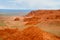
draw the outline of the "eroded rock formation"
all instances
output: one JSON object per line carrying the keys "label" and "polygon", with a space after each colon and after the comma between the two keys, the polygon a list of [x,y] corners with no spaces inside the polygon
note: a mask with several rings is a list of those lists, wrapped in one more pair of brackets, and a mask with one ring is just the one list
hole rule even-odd
{"label": "eroded rock formation", "polygon": [[46,31],[50,32],[59,36],[60,36],[60,10],[35,10],[37,11],[32,11],[29,13],[27,14],[29,15],[25,15],[24,21],[26,26],[29,26],[34,25],[39,27]]}
{"label": "eroded rock formation", "polygon": [[25,17],[24,22],[28,22],[26,23],[27,25],[31,24],[44,23],[48,22],[46,23],[54,21],[59,21],[60,23],[60,11],[58,10],[35,10],[37,11],[32,11],[27,15]]}

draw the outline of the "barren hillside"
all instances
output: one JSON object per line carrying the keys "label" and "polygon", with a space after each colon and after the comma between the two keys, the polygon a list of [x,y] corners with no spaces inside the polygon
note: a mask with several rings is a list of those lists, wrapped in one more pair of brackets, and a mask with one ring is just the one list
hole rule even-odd
{"label": "barren hillside", "polygon": [[56,36],[54,36],[54,35],[47,32],[43,31],[39,28],[34,26],[30,26],[32,27],[29,27],[21,31],[20,30],[16,28],[17,29],[7,29],[9,28],[2,30],[0,30],[0,40],[60,40],[60,38]]}
{"label": "barren hillside", "polygon": [[60,10],[35,10],[37,11],[32,11],[27,15],[25,15],[24,21],[26,26],[30,26],[33,25],[37,26],[41,28],[45,31],[50,32],[56,35],[60,36]]}

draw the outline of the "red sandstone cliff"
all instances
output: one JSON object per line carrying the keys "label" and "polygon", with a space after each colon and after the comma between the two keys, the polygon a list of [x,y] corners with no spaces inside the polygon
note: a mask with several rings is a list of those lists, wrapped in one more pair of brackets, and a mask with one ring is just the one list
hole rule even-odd
{"label": "red sandstone cliff", "polygon": [[26,15],[25,16],[24,21],[26,26],[30,26],[33,25],[37,26],[41,28],[45,31],[50,32],[56,35],[60,36],[60,10],[34,10],[36,11],[32,11]]}
{"label": "red sandstone cliff", "polygon": [[35,10],[37,11],[32,11],[29,13],[27,13],[29,14],[25,16],[24,22],[27,22],[27,26],[29,24],[32,24],[43,23],[43,22],[46,23],[54,21],[60,22],[60,11],[58,10]]}

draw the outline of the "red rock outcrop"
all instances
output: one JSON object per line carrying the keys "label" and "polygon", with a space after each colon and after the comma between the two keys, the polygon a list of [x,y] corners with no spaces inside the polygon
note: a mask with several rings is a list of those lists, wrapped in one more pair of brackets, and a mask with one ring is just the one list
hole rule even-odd
{"label": "red rock outcrop", "polygon": [[47,31],[56,35],[60,37],[60,10],[34,10],[36,11],[32,11],[26,15],[25,14],[24,22],[25,24],[23,25],[29,26],[33,25],[37,26],[41,28],[45,31]]}
{"label": "red rock outcrop", "polygon": [[33,24],[34,25],[38,23],[48,23],[54,21],[59,21],[60,23],[60,10],[35,10],[37,11],[32,11],[27,15],[25,17],[24,22],[28,22],[25,24],[28,25]]}
{"label": "red rock outcrop", "polygon": [[15,18],[14,21],[20,21],[20,19],[19,18]]}

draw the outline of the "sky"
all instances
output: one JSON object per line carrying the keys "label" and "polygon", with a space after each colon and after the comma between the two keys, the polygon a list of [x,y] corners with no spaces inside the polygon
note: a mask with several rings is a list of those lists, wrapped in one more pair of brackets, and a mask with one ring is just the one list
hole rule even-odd
{"label": "sky", "polygon": [[42,9],[60,9],[60,0],[0,0],[0,9],[29,9],[33,10]]}

